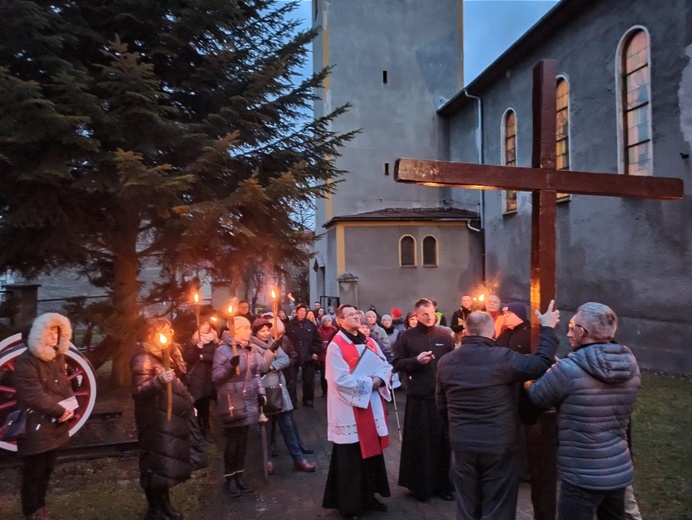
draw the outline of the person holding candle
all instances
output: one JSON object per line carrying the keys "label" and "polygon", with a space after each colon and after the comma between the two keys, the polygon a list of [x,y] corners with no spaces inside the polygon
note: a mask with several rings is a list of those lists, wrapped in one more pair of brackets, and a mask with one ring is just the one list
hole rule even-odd
{"label": "person holding candle", "polygon": [[226,481],[226,489],[231,497],[240,497],[244,493],[249,493],[254,490],[244,481],[244,465],[250,424],[258,424],[260,406],[266,403],[265,391],[261,384],[260,373],[260,366],[263,361],[262,356],[253,351],[250,341],[252,331],[250,322],[245,317],[237,316],[232,321],[233,337],[229,330],[223,332],[220,346],[216,351],[213,358],[212,379],[217,389],[217,412],[226,439],[224,451],[224,474]]}
{"label": "person holding candle", "polygon": [[[253,334],[250,340],[253,349],[260,359],[260,370],[263,375],[262,379],[265,387],[275,387],[280,386],[282,390],[282,406],[281,411],[271,416],[276,418],[287,448],[293,460],[295,469],[300,471],[309,472],[315,472],[315,465],[308,462],[303,455],[293,413],[293,406],[287,390],[284,376],[282,370],[290,365],[290,359],[281,347],[284,330],[283,322],[277,321],[277,329],[273,330],[272,322],[264,318],[258,318],[253,322],[252,329]],[[273,463],[269,462],[269,473],[274,474]],[[272,332],[276,333],[277,339],[272,338]]]}
{"label": "person holding candle", "polygon": [[191,445],[189,425],[190,416],[193,412],[193,399],[183,381],[186,370],[184,362],[173,339],[173,330],[170,322],[162,318],[152,318],[147,322],[136,353],[131,362],[132,388],[140,453],[139,461],[140,481],[148,502],[147,520],[182,520],[182,515],[172,507],[169,492],[170,488],[189,479],[191,475],[190,449]]}
{"label": "person holding candle", "polygon": [[215,389],[212,380],[212,365],[214,353],[217,349],[219,340],[218,335],[212,324],[211,319],[207,316],[202,316],[199,320],[199,330],[195,331],[190,341],[184,345],[183,355],[188,367],[188,390],[195,400],[194,405],[197,411],[197,418],[200,430],[204,438],[208,438],[210,429],[209,411],[210,403],[215,395]]}
{"label": "person holding candle", "polygon": [[45,505],[48,484],[56,461],[58,448],[69,440],[69,421],[74,417],[74,411],[63,405],[68,398],[74,394],[66,369],[65,355],[69,349],[72,330],[69,320],[63,315],[56,313],[47,313],[35,318],[27,340],[27,348],[16,360],[14,378],[18,408],[26,411],[27,424],[25,437],[17,441],[18,453],[22,460],[21,504],[23,513],[27,519],[49,518]]}

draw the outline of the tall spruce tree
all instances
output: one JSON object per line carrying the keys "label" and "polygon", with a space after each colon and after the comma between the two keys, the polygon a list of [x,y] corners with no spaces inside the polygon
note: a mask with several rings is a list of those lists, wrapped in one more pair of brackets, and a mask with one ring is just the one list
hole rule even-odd
{"label": "tall spruce tree", "polygon": [[342,106],[319,120],[305,117],[328,71],[296,79],[316,32],[299,30],[299,21],[291,16],[298,3],[272,0],[123,0],[57,1],[0,0],[0,93],[0,269],[13,269],[29,277],[58,268],[75,267],[110,291],[114,311],[111,343],[119,345],[114,355],[113,376],[115,384],[129,384],[129,360],[134,350],[140,291],[138,275],[144,261],[156,260],[165,274],[196,266],[230,280],[246,266],[269,260],[274,264],[305,261],[311,234],[292,219],[292,208],[328,194],[341,174],[333,162],[341,146],[355,134],[331,132],[329,123],[347,109]]}

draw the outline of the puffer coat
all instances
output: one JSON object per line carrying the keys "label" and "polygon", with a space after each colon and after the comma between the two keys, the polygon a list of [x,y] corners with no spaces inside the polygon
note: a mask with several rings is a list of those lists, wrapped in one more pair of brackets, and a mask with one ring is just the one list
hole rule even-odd
{"label": "puffer coat", "polygon": [[[69,440],[69,422],[56,423],[66,410],[58,403],[74,394],[68,377],[65,355],[69,349],[72,331],[68,318],[56,313],[47,313],[37,317],[32,326],[27,342],[27,350],[19,356],[15,365],[14,379],[18,408],[30,411],[27,416],[27,429],[26,436],[17,442],[18,452],[21,456],[34,455],[57,449]],[[59,327],[60,333],[57,346],[53,347],[47,345],[47,335],[53,326]]]}
{"label": "puffer coat", "polygon": [[260,377],[260,365],[263,361],[261,356],[253,351],[250,345],[243,347],[239,345],[236,346],[239,357],[238,374],[229,361],[234,357],[233,349],[230,343],[231,339],[224,333],[221,346],[215,351],[213,363],[212,379],[217,389],[217,414],[221,417],[228,414],[228,404],[229,398],[236,408],[242,407],[247,410],[246,416],[231,423],[222,423],[223,428],[233,428],[257,423],[259,418],[259,395],[265,394]]}
{"label": "puffer coat", "polygon": [[180,378],[184,376],[185,368],[182,358],[176,346],[171,346],[171,367],[176,375],[171,382],[173,402],[171,420],[167,421],[167,385],[159,380],[159,376],[164,370],[162,348],[148,343],[141,343],[136,354],[131,361],[132,383],[132,394],[135,406],[135,418],[137,426],[140,449],[144,456],[140,457],[140,470],[151,475],[153,487],[171,487],[189,479],[191,475],[189,417],[193,409],[193,398]]}
{"label": "puffer coat", "polygon": [[636,359],[627,347],[614,343],[597,343],[583,346],[556,364],[541,378],[529,387],[528,395],[537,406],[544,408],[558,407],[558,465],[561,478],[572,485],[592,490],[611,490],[625,487],[633,483],[633,468],[626,432],[640,383],[640,373]]}
{"label": "puffer coat", "polygon": [[183,355],[188,367],[188,373],[187,378],[189,391],[195,400],[205,397],[213,397],[215,394],[215,390],[212,380],[212,369],[214,353],[218,347],[218,340],[205,343],[202,348],[197,347],[195,334],[192,341],[184,345],[183,351]]}

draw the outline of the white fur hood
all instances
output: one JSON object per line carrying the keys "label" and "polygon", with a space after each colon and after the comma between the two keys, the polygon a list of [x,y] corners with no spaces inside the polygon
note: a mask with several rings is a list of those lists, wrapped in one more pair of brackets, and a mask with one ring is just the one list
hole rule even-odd
{"label": "white fur hood", "polygon": [[[29,351],[38,358],[44,361],[51,361],[56,358],[57,352],[64,354],[69,350],[72,335],[72,329],[69,320],[64,316],[58,313],[45,313],[34,320],[29,335],[27,343]],[[57,350],[47,345],[48,335],[50,328],[55,326],[59,327],[60,332],[58,341]]]}

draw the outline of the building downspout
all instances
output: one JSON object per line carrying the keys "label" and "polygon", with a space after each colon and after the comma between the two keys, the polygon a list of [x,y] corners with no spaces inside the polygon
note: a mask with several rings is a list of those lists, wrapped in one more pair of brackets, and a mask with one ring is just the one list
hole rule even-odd
{"label": "building downspout", "polygon": [[[463,88],[462,94],[469,98],[477,100],[477,112],[478,116],[477,129],[477,142],[478,164],[484,164],[483,129],[483,122],[482,101],[480,97],[469,94],[467,88]],[[468,224],[468,228],[474,231],[482,234],[481,238],[482,276],[484,286],[486,282],[486,250],[484,230],[484,216],[485,190],[480,190],[479,210],[480,222],[480,229],[477,229]]]}

